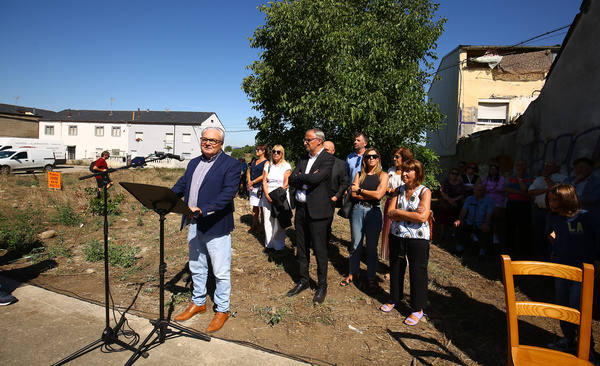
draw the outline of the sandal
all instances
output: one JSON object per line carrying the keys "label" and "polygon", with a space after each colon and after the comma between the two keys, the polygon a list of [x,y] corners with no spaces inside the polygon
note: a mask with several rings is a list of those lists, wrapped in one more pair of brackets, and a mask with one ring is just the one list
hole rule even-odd
{"label": "sandal", "polygon": [[350,277],[348,277],[344,279],[338,284],[343,287],[344,287],[348,286],[353,283],[353,279]]}
{"label": "sandal", "polygon": [[379,309],[381,311],[387,313],[391,312],[394,309],[395,305],[396,304],[390,303],[385,303],[387,304],[382,304]]}
{"label": "sandal", "polygon": [[423,311],[419,311],[421,312],[414,312],[410,314],[406,319],[405,317],[404,324],[411,326],[414,326],[418,324],[421,319],[424,315]]}

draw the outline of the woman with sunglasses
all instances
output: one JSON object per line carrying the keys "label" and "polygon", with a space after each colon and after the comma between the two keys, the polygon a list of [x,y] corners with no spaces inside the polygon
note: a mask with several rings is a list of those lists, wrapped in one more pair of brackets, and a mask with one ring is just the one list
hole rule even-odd
{"label": "woman with sunglasses", "polygon": [[366,237],[367,257],[367,273],[369,290],[377,289],[376,271],[378,260],[377,251],[378,239],[382,225],[382,214],[380,206],[380,201],[387,191],[389,177],[382,169],[378,150],[374,148],[368,148],[364,153],[361,165],[361,171],[356,174],[351,189],[352,198],[355,202],[351,214],[351,241],[349,267],[349,275],[340,282],[340,286],[347,286],[353,282],[358,275],[359,271],[363,237]]}
{"label": "woman with sunglasses", "polygon": [[410,262],[409,270],[410,288],[410,305],[412,312],[404,321],[405,325],[415,326],[424,315],[423,310],[427,302],[427,293],[428,277],[427,270],[429,255],[429,249],[431,234],[428,220],[430,214],[431,192],[428,188],[422,185],[425,175],[422,163],[417,160],[408,160],[403,162],[402,169],[402,179],[405,184],[399,187],[398,194],[392,198],[387,213],[393,221],[389,236],[391,273],[390,280],[390,301],[379,308],[383,311],[390,312],[403,297],[404,277],[408,262]]}
{"label": "woman with sunglasses", "polygon": [[[401,147],[394,152],[393,161],[393,166],[388,169],[388,187],[387,192],[388,198],[384,207],[384,213],[383,226],[381,234],[382,247],[381,250],[381,256],[382,260],[387,261],[389,260],[389,246],[388,237],[391,224],[391,220],[387,215],[387,211],[392,196],[398,187],[404,184],[401,177],[402,170],[401,169],[403,161],[409,160],[413,159],[413,155],[410,149],[405,147]],[[389,278],[389,274],[386,274],[386,278]]]}
{"label": "woman with sunglasses", "polygon": [[466,189],[460,177],[460,172],[458,168],[452,168],[448,177],[442,184],[440,190],[441,197],[440,204],[440,213],[438,220],[441,226],[441,237],[444,241],[446,234],[447,227],[453,227],[452,223],[457,219],[462,206],[462,202],[466,196]]}
{"label": "woman with sunglasses", "polygon": [[263,174],[265,163],[268,160],[267,145],[257,145],[255,150],[256,158],[253,158],[247,171],[247,185],[250,198],[249,197],[250,206],[252,206],[252,226],[247,230],[250,232],[260,228],[261,204],[262,188]]}
{"label": "woman with sunglasses", "polygon": [[276,188],[281,188],[286,191],[288,204],[289,202],[288,179],[292,172],[291,165],[285,161],[284,155],[284,148],[280,145],[275,145],[272,150],[272,157],[270,161],[265,164],[262,184],[264,193],[261,204],[263,208],[264,218],[265,242],[265,251],[281,251],[284,247],[286,234],[285,229],[281,227],[277,218],[271,215],[273,200],[269,194],[273,192]]}

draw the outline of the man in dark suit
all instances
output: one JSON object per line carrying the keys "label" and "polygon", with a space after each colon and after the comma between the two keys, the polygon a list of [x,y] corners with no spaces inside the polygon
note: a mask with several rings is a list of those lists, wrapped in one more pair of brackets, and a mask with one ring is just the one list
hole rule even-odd
{"label": "man in dark suit", "polygon": [[[350,183],[346,168],[346,162],[335,157],[335,144],[331,141],[324,141],[324,147],[325,151],[334,156],[335,160],[332,170],[330,188],[331,200],[335,207],[342,207],[344,193],[347,189]],[[333,215],[329,221],[327,242],[330,242],[331,236],[331,227],[333,219]]]}
{"label": "man in dark suit", "polygon": [[230,233],[234,227],[233,213],[234,209],[233,200],[239,187],[241,166],[237,160],[223,153],[224,131],[217,128],[205,128],[202,134],[201,143],[202,155],[190,161],[185,172],[172,189],[177,194],[184,197],[186,203],[195,214],[193,218],[182,218],[182,228],[190,221],[188,236],[189,254],[189,266],[193,281],[192,302],[184,312],[176,316],[173,320],[180,321],[187,320],[196,314],[206,312],[206,282],[208,275],[208,258],[210,258],[216,282],[216,288],[214,294],[214,303],[216,307],[216,314],[205,331],[212,332],[219,330],[228,318],[231,287],[230,278],[231,250],[231,238]]}
{"label": "man in dark suit", "polygon": [[318,285],[313,301],[320,304],[324,301],[327,290],[327,229],[329,221],[333,214],[334,206],[330,198],[330,180],[331,172],[335,158],[324,150],[323,145],[325,138],[324,133],[318,129],[311,129],[306,132],[304,142],[307,153],[301,157],[289,179],[289,183],[296,191],[294,198],[296,210],[295,223],[297,251],[297,259],[299,266],[299,280],[294,287],[288,292],[286,296],[294,296],[309,287],[309,273],[308,268],[310,257],[309,243],[312,243],[313,248],[317,263]]}

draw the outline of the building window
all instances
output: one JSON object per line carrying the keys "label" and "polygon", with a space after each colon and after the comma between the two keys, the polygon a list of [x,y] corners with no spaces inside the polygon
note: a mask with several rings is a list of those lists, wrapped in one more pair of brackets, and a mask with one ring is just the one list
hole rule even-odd
{"label": "building window", "polygon": [[121,129],[122,128],[113,126],[111,130],[111,136],[114,137],[120,137],[121,135]]}
{"label": "building window", "polygon": [[95,126],[95,136],[104,136],[104,127],[102,126]]}
{"label": "building window", "polygon": [[120,156],[120,150],[118,149],[112,149],[111,152],[111,156]]}
{"label": "building window", "polygon": [[478,102],[477,123],[485,123],[502,124],[507,122],[508,103],[507,102],[484,102]]}
{"label": "building window", "polygon": [[100,157],[102,152],[103,152],[103,149],[101,148],[96,148],[96,157]]}
{"label": "building window", "polygon": [[68,135],[71,136],[77,136],[77,126],[68,126]]}
{"label": "building window", "polygon": [[191,156],[192,155],[188,152],[184,152],[181,154],[181,158],[182,156],[185,160],[189,160]]}
{"label": "building window", "polygon": [[182,142],[185,143],[190,143],[191,141],[191,134],[187,133],[183,133],[185,134],[182,134]]}
{"label": "building window", "polygon": [[52,125],[46,125],[45,128],[45,135],[54,135],[54,126]]}
{"label": "building window", "polygon": [[137,141],[138,142],[143,140],[143,132],[135,132],[135,141]]}
{"label": "building window", "polygon": [[173,143],[174,141],[174,137],[173,133],[166,133],[165,136],[165,142],[168,143]]}

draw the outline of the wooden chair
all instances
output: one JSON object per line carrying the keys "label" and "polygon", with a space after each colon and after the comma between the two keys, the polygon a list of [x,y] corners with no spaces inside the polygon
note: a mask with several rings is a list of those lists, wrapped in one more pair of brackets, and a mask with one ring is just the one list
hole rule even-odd
{"label": "wooden chair", "polygon": [[[592,365],[589,360],[593,293],[594,269],[591,264],[583,264],[583,270],[575,267],[553,263],[530,261],[518,261],[512,262],[508,255],[502,255],[502,263],[506,305],[508,336],[508,365]],[[577,357],[571,354],[550,349],[519,344],[519,336],[517,316],[538,316],[556,319],[570,322],[579,326],[579,338],[577,352]],[[581,313],[579,310],[559,305],[528,301],[516,301],[513,277],[515,275],[542,275],[582,282],[581,303]]]}

